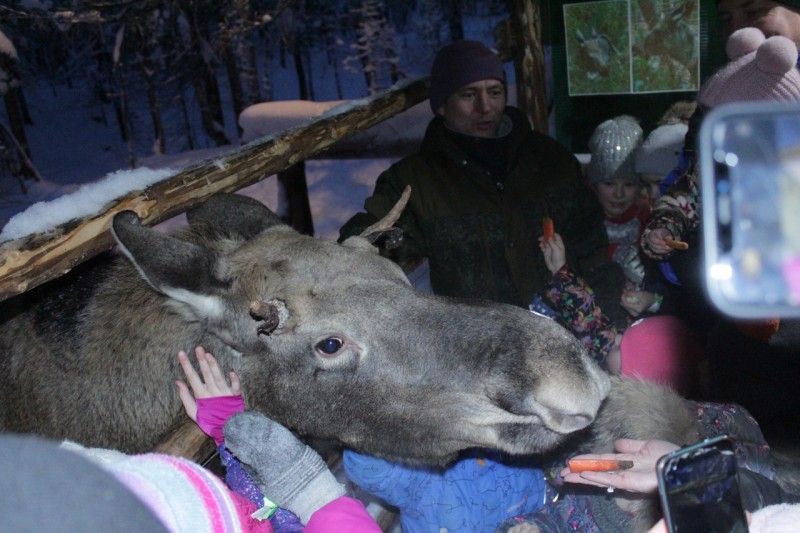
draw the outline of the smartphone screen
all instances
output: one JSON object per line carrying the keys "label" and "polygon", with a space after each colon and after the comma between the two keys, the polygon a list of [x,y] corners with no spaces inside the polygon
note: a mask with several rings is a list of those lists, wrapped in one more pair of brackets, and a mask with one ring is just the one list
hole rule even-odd
{"label": "smartphone screen", "polygon": [[669,533],[739,533],[748,531],[747,524],[739,487],[737,466],[732,444],[726,437],[719,437],[679,450],[661,458],[657,465],[660,498]]}
{"label": "smartphone screen", "polygon": [[699,149],[706,284],[710,298],[719,310],[733,317],[746,318],[800,317],[800,106],[774,103],[747,103],[721,106],[706,117],[701,128]]}

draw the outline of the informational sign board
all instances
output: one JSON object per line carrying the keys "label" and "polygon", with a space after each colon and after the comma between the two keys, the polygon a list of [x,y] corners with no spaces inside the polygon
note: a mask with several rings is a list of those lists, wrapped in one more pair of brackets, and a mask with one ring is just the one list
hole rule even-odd
{"label": "informational sign board", "polygon": [[700,29],[699,0],[609,0],[604,1],[564,4],[563,15],[569,96],[663,92],[696,91],[700,83]]}

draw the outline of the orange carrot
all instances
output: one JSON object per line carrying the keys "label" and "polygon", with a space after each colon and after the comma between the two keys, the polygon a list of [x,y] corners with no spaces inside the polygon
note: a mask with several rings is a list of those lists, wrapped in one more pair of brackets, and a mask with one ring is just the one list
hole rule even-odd
{"label": "orange carrot", "polygon": [[543,237],[545,241],[546,241],[552,238],[554,234],[554,224],[552,218],[548,216],[544,216],[542,221],[543,229]]}
{"label": "orange carrot", "polygon": [[671,248],[679,250],[688,250],[689,246],[688,243],[682,241],[670,239],[665,239],[665,243]]}
{"label": "orange carrot", "polygon": [[571,472],[584,472],[588,471],[597,472],[605,472],[629,469],[633,467],[633,461],[623,460],[580,459],[571,459],[567,461]]}

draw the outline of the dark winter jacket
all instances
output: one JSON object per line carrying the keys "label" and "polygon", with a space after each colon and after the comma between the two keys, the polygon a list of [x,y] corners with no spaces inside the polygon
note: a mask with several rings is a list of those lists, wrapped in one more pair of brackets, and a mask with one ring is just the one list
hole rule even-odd
{"label": "dark winter jacket", "polygon": [[564,238],[569,261],[596,291],[600,305],[613,318],[621,316],[619,301],[623,279],[620,268],[609,260],[602,211],[593,193],[583,185],[580,167],[575,157],[550,137],[533,131],[524,115],[517,108],[507,107],[506,114],[511,120],[512,127],[506,147],[508,164],[504,173],[482,166],[446,131],[442,118],[437,116],[428,126],[420,151],[397,162],[378,177],[373,195],[365,201],[365,213],[358,213],[341,228],[340,241],[361,231],[382,217],[396,202],[406,185],[412,186],[411,200],[397,224],[404,232],[403,244],[390,256],[405,267],[418,264],[425,257],[429,262],[431,286],[435,294],[495,300],[526,307],[551,277],[538,246],[537,238],[542,232],[542,219],[546,214],[552,217],[555,229]]}

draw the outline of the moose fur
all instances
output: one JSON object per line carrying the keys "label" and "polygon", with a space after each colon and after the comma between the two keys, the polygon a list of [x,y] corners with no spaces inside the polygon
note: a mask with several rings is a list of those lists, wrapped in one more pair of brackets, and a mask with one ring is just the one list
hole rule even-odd
{"label": "moose fur", "polygon": [[[615,438],[662,438],[680,443],[696,440],[688,414],[675,394],[659,386],[610,378],[591,361],[575,338],[555,322],[510,305],[445,298],[413,291],[399,266],[380,256],[367,239],[355,236],[341,244],[299,235],[257,201],[239,195],[217,195],[187,214],[189,228],[174,237],[141,226],[133,212],[117,214],[112,228],[123,256],[86,265],[56,282],[3,305],[0,329],[0,430],[31,433],[129,452],[148,451],[185,418],[173,381],[182,377],[175,353],[201,345],[214,354],[222,366],[241,375],[247,404],[303,435],[333,442],[366,453],[414,462],[444,464],[461,450],[472,447],[494,448],[517,454],[543,453],[567,446],[574,451],[611,451]],[[655,516],[642,512],[643,525]]]}
{"label": "moose fur", "polygon": [[400,267],[380,256],[367,240],[357,236],[342,244],[299,235],[254,199],[236,195],[217,195],[187,215],[190,228],[178,237],[142,227],[132,212],[119,213],[112,224],[122,255],[109,267],[99,265],[90,273],[75,273],[61,292],[47,287],[4,307],[0,330],[0,429],[75,440],[84,444],[135,452],[149,450],[184,418],[174,382],[182,377],[175,353],[200,344],[216,355],[222,366],[243,376],[246,403],[305,436],[329,440],[370,454],[441,464],[466,447],[493,447],[513,453],[535,453],[555,447],[565,436],[590,424],[609,388],[609,378],[592,363],[578,342],[558,324],[513,306],[442,298],[413,291]]}

